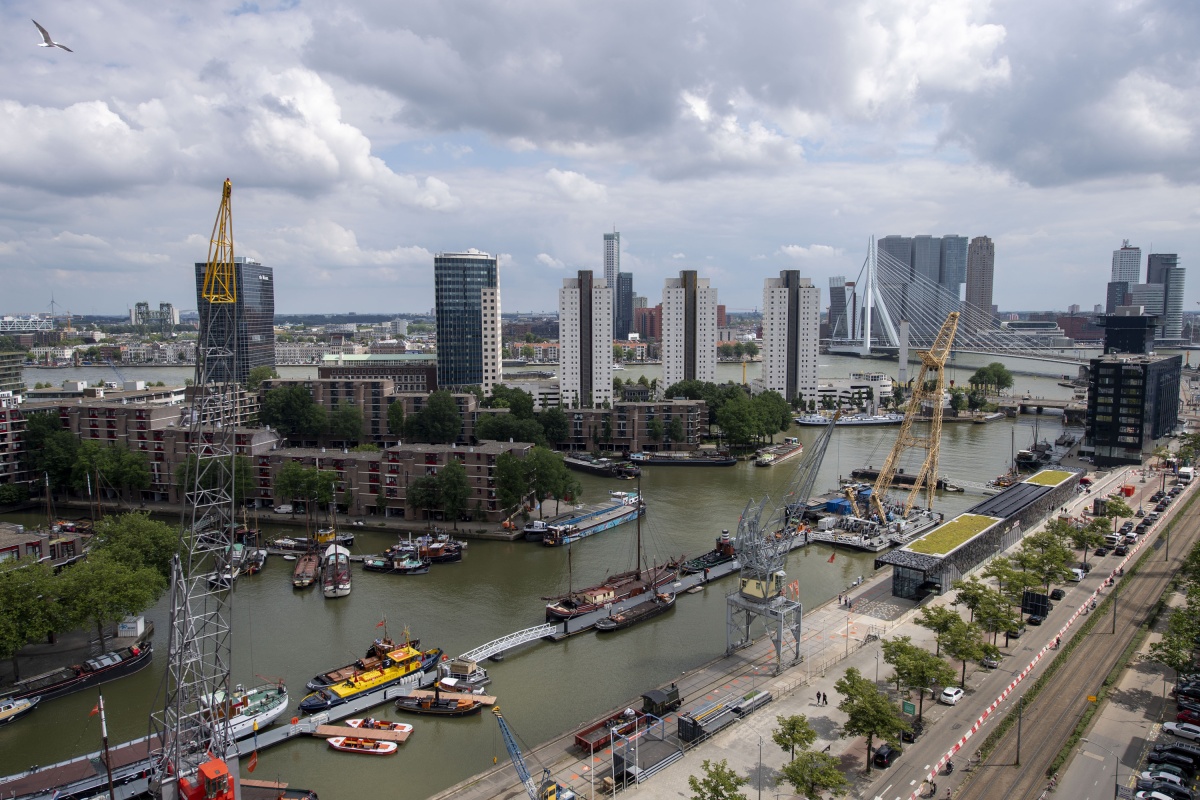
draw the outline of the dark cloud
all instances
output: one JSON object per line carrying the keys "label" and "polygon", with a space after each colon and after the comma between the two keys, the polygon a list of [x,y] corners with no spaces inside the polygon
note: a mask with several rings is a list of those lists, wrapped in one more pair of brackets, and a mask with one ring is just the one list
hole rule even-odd
{"label": "dark cloud", "polygon": [[946,140],[960,142],[982,160],[1035,185],[1065,184],[1110,175],[1157,173],[1175,181],[1194,182],[1200,175],[1200,90],[1200,60],[1195,45],[1200,36],[1200,6],[1188,0],[1146,0],[1142,2],[1037,3],[1009,2],[996,4],[995,15],[1004,21],[1007,35],[1002,51],[1011,64],[1012,80],[976,94],[948,99],[932,91],[923,97],[929,102],[945,102],[947,113]]}

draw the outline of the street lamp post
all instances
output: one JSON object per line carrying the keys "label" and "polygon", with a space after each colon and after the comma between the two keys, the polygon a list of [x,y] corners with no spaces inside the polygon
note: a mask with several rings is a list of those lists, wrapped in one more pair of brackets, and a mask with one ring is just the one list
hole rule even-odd
{"label": "street lamp post", "polygon": [[877,688],[879,681],[879,664],[880,656],[878,652],[875,655],[876,666],[875,677],[875,681]]}
{"label": "street lamp post", "polygon": [[758,752],[759,758],[757,779],[758,791],[758,800],[761,800],[762,796],[762,752],[763,738],[760,736],[758,740]]}
{"label": "street lamp post", "polygon": [[1119,798],[1119,769],[1122,765],[1119,756],[1112,750],[1098,743],[1086,738],[1081,738],[1080,742],[1087,743],[1104,750],[1114,757],[1116,763],[1114,769],[1114,798]]}

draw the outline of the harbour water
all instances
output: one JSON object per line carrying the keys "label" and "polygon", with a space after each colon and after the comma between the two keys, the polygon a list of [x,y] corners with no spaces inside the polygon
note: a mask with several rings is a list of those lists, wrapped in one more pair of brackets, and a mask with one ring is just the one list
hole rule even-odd
{"label": "harbour water", "polygon": [[[315,590],[294,590],[290,583],[291,563],[273,556],[260,575],[239,579],[234,594],[234,680],[246,684],[283,677],[298,703],[308,677],[361,656],[385,618],[394,639],[406,628],[427,647],[438,646],[453,656],[510,632],[543,622],[544,596],[594,582],[632,564],[636,526],[628,524],[562,549],[533,543],[472,541],[463,563],[436,565],[428,575],[410,577],[355,573],[351,596],[327,601]],[[556,644],[535,643],[486,665],[509,724],[530,748],[612,708],[634,701],[640,692],[668,681],[725,651],[725,593],[735,588],[731,578],[699,594],[682,596],[671,614],[604,638],[589,632]],[[486,715],[457,719],[406,718],[416,729],[395,757],[375,760],[334,753],[321,741],[303,738],[262,753],[254,778],[283,780],[333,798],[361,795],[384,788],[391,797],[423,798],[507,758],[495,721]],[[747,461],[731,468],[687,469],[665,467],[644,469],[641,487],[649,508],[641,526],[649,560],[708,551],[723,528],[734,532],[747,499],[782,495],[798,460],[777,467],[762,469]],[[99,747],[98,718],[88,716],[96,697],[86,692],[46,703],[26,719],[0,729],[0,775],[82,754]],[[940,471],[952,479],[983,482],[1005,471],[1013,441],[1018,449],[1033,441],[1032,417],[983,425],[945,425]],[[158,629],[154,666],[104,688],[111,740],[121,741],[146,734],[165,666],[166,599],[146,614]],[[832,564],[826,545],[793,552],[788,564],[789,579],[798,579],[804,607],[825,602],[871,571],[873,556],[840,551]],[[883,463],[897,428],[838,428],[816,486],[823,492],[856,466]],[[1015,391],[1048,397],[1069,397],[1072,391],[1051,379],[1018,377]],[[831,378],[869,367],[894,369],[896,365],[825,356],[821,372]],[[630,483],[581,475],[585,502],[604,498],[610,489],[629,489]],[[122,369],[128,378],[183,382],[189,368]],[[378,552],[393,542],[391,535],[358,528],[354,553]],[[70,370],[26,371],[28,382],[74,378],[109,380],[98,367],[95,376]],[[979,500],[978,495],[941,495],[937,509],[952,514]],[[1043,416],[1039,435],[1053,440],[1062,426],[1060,417]],[[795,427],[788,434],[810,443],[820,429]],[[722,364],[720,379],[741,379],[741,367]],[[295,371],[316,369],[284,367],[280,372],[290,378]],[[7,518],[36,525],[38,516]],[[383,707],[378,715],[397,719],[396,711]],[[639,372],[628,368],[619,375],[636,378]]]}

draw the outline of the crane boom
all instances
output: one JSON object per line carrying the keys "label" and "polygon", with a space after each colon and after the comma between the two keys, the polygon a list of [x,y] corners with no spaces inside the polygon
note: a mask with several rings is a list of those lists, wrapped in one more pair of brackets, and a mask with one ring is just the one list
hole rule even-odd
{"label": "crane boom", "polygon": [[236,755],[227,715],[211,713],[216,697],[231,695],[231,584],[221,579],[232,559],[236,501],[233,479],[236,455],[235,433],[238,405],[238,310],[230,208],[231,182],[226,179],[203,280],[194,386],[188,394],[190,473],[182,514],[179,547],[172,564],[171,599],[168,662],[156,711],[152,717],[152,791],[163,800],[234,800],[240,796]]}
{"label": "crane boom", "polygon": [[536,784],[526,765],[519,747],[498,706],[491,709],[499,725],[507,751],[530,800],[574,800],[575,793],[551,780],[551,772],[547,767],[543,771],[541,788]]}
{"label": "crane boom", "polygon": [[[887,518],[882,499],[890,489],[902,456],[909,449],[924,449],[925,457],[904,504],[904,516],[908,515],[922,491],[926,490],[926,508],[932,508],[934,493],[938,479],[938,466],[942,426],[941,403],[945,385],[944,367],[951,350],[958,324],[959,312],[950,312],[944,322],[930,350],[918,352],[921,367],[894,446],[877,477],[871,499],[871,505],[879,516],[881,522],[886,522]],[[913,433],[913,423],[925,403],[930,403],[932,410],[928,432],[924,435]],[[928,376],[930,372],[934,373],[932,380]]]}

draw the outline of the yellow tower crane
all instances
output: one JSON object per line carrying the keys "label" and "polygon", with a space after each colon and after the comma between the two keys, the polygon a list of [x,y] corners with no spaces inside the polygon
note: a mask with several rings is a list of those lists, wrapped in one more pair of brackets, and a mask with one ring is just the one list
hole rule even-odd
{"label": "yellow tower crane", "polygon": [[215,221],[210,243],[209,257],[203,279],[202,296],[210,303],[235,303],[237,299],[236,272],[234,263],[233,232],[231,204],[231,180],[226,178],[223,185],[222,201]]}
{"label": "yellow tower crane", "polygon": [[[942,398],[945,387],[944,367],[951,350],[959,319],[959,312],[951,312],[943,324],[930,350],[917,352],[921,365],[896,441],[876,480],[870,503],[883,522],[887,517],[882,500],[890,489],[903,454],[909,450],[925,450],[925,459],[904,504],[904,516],[908,515],[922,490],[926,490],[926,508],[931,508],[938,477],[938,465],[942,420]],[[929,428],[925,434],[913,430],[913,423],[927,402],[932,410]]]}

